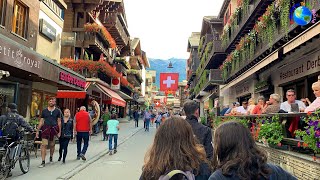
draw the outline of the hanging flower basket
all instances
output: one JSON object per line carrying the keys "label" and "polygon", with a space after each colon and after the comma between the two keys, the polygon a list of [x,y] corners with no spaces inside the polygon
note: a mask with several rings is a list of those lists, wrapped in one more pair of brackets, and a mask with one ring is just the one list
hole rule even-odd
{"label": "hanging flower basket", "polygon": [[95,75],[99,72],[103,73],[110,77],[115,78],[120,77],[120,79],[121,85],[134,88],[133,87],[133,85],[128,82],[125,78],[123,78],[121,74],[117,72],[115,68],[105,61],[101,60],[97,61],[83,60],[78,60],[76,61],[72,59],[64,58],[66,59],[61,59],[60,64],[70,69],[81,74],[83,74],[83,72],[86,72],[91,75],[95,74]]}
{"label": "hanging flower basket", "polygon": [[102,35],[105,39],[109,43],[111,48],[114,49],[116,48],[116,43],[112,36],[111,35],[108,31],[104,26],[101,26],[96,23],[86,23],[84,26],[85,31],[88,32],[97,32],[102,34]]}

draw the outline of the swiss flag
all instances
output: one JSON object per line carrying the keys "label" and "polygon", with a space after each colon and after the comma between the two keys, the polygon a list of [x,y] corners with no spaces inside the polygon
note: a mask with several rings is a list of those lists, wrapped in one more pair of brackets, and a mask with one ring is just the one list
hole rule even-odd
{"label": "swiss flag", "polygon": [[161,105],[161,104],[160,100],[155,100],[154,102],[156,106],[156,107],[160,107]]}
{"label": "swiss flag", "polygon": [[160,91],[176,91],[178,89],[179,73],[160,73]]}

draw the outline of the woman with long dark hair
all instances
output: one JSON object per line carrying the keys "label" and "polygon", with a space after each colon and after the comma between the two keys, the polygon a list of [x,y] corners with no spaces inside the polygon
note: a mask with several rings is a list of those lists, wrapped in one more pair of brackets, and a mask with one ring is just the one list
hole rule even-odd
{"label": "woman with long dark hair", "polygon": [[[158,129],[152,146],[145,156],[145,163],[143,167],[143,171],[140,180],[158,180],[160,176],[165,175],[173,170],[180,170],[186,172],[192,172],[195,176],[196,180],[207,180],[211,174],[206,157],[205,151],[202,145],[198,144],[197,140],[193,133],[191,126],[185,120],[180,117],[174,116],[174,117],[167,119]],[[176,175],[171,178],[171,180],[179,180],[183,177]]]}
{"label": "woman with long dark hair", "polygon": [[215,131],[214,140],[214,166],[216,170],[210,177],[209,180],[216,180],[239,179],[244,180],[255,179],[259,180],[272,179],[291,180],[297,179],[285,171],[281,168],[277,166],[267,163],[267,155],[256,144],[250,133],[249,129],[240,123],[238,122],[230,121],[220,125]]}

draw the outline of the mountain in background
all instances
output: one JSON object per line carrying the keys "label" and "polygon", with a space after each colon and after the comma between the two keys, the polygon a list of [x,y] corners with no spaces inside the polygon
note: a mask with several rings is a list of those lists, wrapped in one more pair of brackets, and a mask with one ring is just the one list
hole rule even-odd
{"label": "mountain in background", "polygon": [[[149,58],[150,66],[151,67],[146,69],[149,70],[155,70],[156,72],[156,85],[159,89],[160,83],[160,73],[162,72],[166,72],[179,73],[179,82],[181,82],[184,80],[186,80],[186,59],[181,59],[173,58],[167,59],[169,60],[157,59]],[[167,68],[169,64],[170,60],[172,63],[173,68]]]}

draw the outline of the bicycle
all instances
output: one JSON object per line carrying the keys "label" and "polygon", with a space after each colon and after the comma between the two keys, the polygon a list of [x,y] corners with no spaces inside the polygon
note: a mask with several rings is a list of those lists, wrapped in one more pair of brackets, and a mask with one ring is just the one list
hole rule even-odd
{"label": "bicycle", "polygon": [[2,145],[2,147],[0,147],[0,180],[5,180],[8,176],[12,169],[14,169],[17,161],[19,161],[20,170],[24,173],[24,174],[28,172],[30,167],[30,157],[28,149],[28,142],[21,138],[16,141],[12,142],[12,138],[10,138],[6,136],[1,136],[0,138],[0,142]]}

